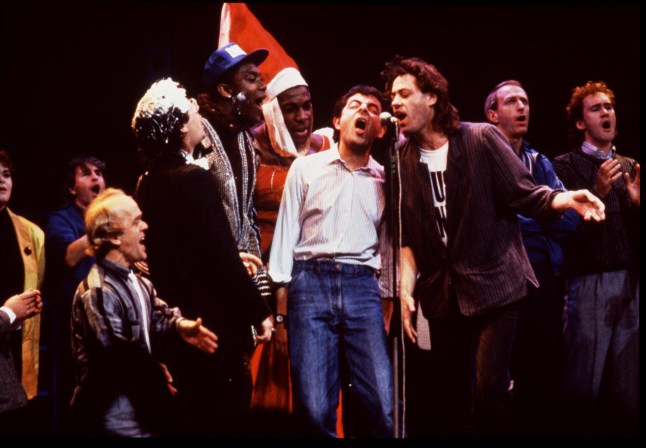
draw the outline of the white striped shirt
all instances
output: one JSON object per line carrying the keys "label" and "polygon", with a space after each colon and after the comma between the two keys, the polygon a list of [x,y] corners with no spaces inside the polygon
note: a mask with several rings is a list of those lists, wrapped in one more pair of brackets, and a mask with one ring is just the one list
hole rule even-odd
{"label": "white striped shirt", "polygon": [[[290,281],[294,260],[328,259],[343,263],[365,265],[377,270],[382,270],[382,252],[387,262],[390,257],[390,241],[386,239],[384,212],[385,204],[384,179],[384,168],[371,157],[366,167],[351,171],[341,159],[337,147],[329,150],[298,158],[293,162],[288,173],[280,206],[269,261],[269,274],[275,282],[286,283]],[[388,263],[381,277],[383,281],[392,263]]]}
{"label": "white striped shirt", "polygon": [[142,330],[146,344],[149,353],[151,353],[150,337],[149,334],[150,329],[147,315],[148,311],[148,307],[146,305],[146,300],[142,291],[137,277],[131,269],[128,274],[128,278],[133,284],[138,300],[140,308]]}

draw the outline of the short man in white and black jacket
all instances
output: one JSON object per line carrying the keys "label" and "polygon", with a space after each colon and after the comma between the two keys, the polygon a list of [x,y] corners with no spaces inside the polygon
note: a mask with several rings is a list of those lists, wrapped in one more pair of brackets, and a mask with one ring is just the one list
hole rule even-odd
{"label": "short man in white and black jacket", "polygon": [[145,260],[144,231],[148,228],[135,201],[121,190],[109,189],[99,195],[86,210],[85,220],[91,255],[96,256],[97,261],[77,290],[72,305],[72,344],[75,366],[76,385],[72,401],[72,407],[76,430],[79,434],[136,437],[144,437],[170,433],[170,398],[176,391],[172,383],[172,378],[165,366],[157,361],[161,336],[176,331],[183,340],[211,355],[217,348],[217,336],[202,325],[200,317],[194,321],[182,318],[178,308],[171,308],[158,297],[150,281],[135,274],[132,269],[135,262]]}

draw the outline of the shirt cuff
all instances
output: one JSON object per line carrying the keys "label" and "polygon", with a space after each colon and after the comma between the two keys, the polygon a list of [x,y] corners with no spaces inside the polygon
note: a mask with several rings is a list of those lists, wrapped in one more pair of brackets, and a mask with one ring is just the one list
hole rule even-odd
{"label": "shirt cuff", "polygon": [[287,275],[284,275],[279,272],[275,271],[272,271],[271,268],[268,272],[268,273],[273,283],[277,286],[286,286],[291,280],[291,276]]}
{"label": "shirt cuff", "polygon": [[0,310],[4,312],[8,315],[10,323],[11,324],[13,324],[15,321],[17,317],[16,315],[11,308],[10,308],[6,306],[2,306],[1,308],[0,306]]}

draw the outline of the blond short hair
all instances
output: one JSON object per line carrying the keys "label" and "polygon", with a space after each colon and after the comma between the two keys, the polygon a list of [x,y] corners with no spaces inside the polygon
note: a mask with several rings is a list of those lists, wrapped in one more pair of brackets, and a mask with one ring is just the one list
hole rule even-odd
{"label": "blond short hair", "polygon": [[123,231],[123,225],[124,214],[121,200],[129,197],[123,190],[115,188],[107,188],[90,202],[85,212],[85,220],[86,232],[90,245],[86,251],[90,255],[96,256],[98,258],[103,258],[107,252],[115,247],[111,239],[121,235]]}

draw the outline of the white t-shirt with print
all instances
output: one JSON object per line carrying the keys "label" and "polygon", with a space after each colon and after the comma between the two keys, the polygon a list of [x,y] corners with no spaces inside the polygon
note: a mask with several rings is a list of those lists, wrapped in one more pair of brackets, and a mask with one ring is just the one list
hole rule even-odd
{"label": "white t-shirt with print", "polygon": [[434,205],[435,209],[436,223],[443,242],[446,247],[448,239],[446,229],[447,218],[446,213],[446,192],[445,175],[447,163],[448,149],[448,140],[447,143],[435,150],[426,150],[419,147],[420,155],[420,161],[428,166],[433,195]]}

